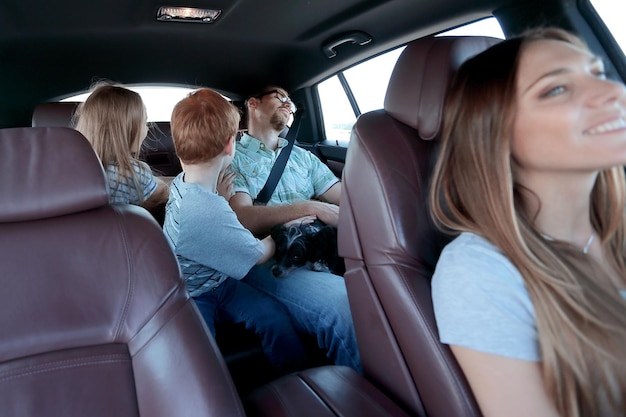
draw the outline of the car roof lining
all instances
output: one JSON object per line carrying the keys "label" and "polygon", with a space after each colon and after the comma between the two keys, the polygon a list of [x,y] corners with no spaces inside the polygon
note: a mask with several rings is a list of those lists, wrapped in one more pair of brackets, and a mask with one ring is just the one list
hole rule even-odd
{"label": "car roof lining", "polygon": [[[13,124],[12,120],[30,120],[30,113],[37,103],[83,91],[96,79],[106,79],[127,84],[170,84],[184,86],[206,86],[218,89],[236,100],[268,83],[282,85],[291,91],[313,85],[341,69],[419,37],[489,15],[494,10],[516,0],[454,0],[442,1],[392,0],[320,0],[312,1],[246,0],[211,0],[209,6],[225,10],[220,18],[212,24],[165,22],[156,21],[156,10],[163,4],[155,0],[93,0],[89,2],[74,0],[51,4],[42,0],[4,0],[0,5],[0,88],[7,103],[0,105],[0,126]],[[322,44],[342,33],[355,30],[364,31],[373,37],[373,41],[362,47],[349,44],[341,45],[335,58],[327,58],[322,51]],[[189,6],[208,5],[200,0],[187,1]]]}

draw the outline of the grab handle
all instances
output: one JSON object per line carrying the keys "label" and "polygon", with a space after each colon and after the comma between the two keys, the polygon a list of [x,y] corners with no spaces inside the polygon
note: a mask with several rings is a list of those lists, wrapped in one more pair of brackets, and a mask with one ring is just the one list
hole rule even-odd
{"label": "grab handle", "polygon": [[372,36],[364,32],[360,31],[351,31],[353,32],[348,32],[332,40],[325,43],[322,47],[322,49],[327,58],[334,58],[337,54],[336,48],[341,45],[347,43],[352,43],[361,46],[365,45],[369,43],[373,40]]}

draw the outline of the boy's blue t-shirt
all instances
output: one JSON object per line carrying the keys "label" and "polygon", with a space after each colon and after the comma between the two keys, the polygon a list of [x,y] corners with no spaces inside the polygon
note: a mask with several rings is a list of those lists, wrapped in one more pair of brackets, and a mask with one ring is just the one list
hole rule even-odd
{"label": "boy's blue t-shirt", "polygon": [[198,296],[218,286],[228,277],[242,279],[264,254],[263,244],[239,222],[236,215],[224,198],[196,184],[183,182],[184,173],[180,173],[170,184],[170,196],[167,204],[163,230],[176,255],[187,283],[187,288],[191,296]]}

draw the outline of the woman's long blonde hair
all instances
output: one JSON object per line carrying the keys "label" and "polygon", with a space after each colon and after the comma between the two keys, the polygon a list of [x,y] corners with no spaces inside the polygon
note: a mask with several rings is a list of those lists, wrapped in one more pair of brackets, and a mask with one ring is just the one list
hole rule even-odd
{"label": "woman's long blonde hair", "polygon": [[446,99],[441,153],[436,165],[430,196],[431,210],[436,223],[446,231],[459,232],[468,231],[480,235],[498,247],[521,273],[534,306],[542,360],[541,364],[545,386],[560,415],[570,417],[624,415],[626,395],[626,303],[619,293],[626,280],[626,228],[625,195],[626,185],[623,166],[600,171],[591,195],[591,219],[609,263],[622,279],[617,283],[590,257],[563,242],[547,241],[534,226],[534,213],[526,213],[524,202],[537,196],[517,184],[512,168],[510,135],[515,111],[517,69],[521,53],[528,43],[544,39],[559,40],[587,49],[580,39],[562,30],[545,28],[530,31],[522,36],[504,41],[463,64],[457,73]]}
{"label": "woman's long blonde hair", "polygon": [[145,106],[139,94],[121,86],[106,82],[99,82],[92,87],[92,91],[86,101],[80,105],[76,114],[76,129],[86,137],[98,155],[105,169],[110,165],[118,166],[118,184],[126,181],[124,177],[131,178],[140,200],[143,198],[143,191],[135,173],[134,166],[136,159],[136,153],[140,148],[146,132],[147,114]]}

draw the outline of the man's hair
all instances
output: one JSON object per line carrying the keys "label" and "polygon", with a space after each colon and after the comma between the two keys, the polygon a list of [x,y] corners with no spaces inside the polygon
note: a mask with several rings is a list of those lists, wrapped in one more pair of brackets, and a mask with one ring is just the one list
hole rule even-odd
{"label": "man's hair", "polygon": [[219,93],[210,89],[199,89],[177,103],[173,110],[171,120],[171,131],[177,155],[183,163],[190,164],[206,162],[220,154],[229,141],[236,133],[239,127],[240,113],[236,107]]}

